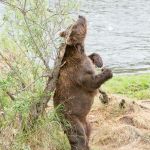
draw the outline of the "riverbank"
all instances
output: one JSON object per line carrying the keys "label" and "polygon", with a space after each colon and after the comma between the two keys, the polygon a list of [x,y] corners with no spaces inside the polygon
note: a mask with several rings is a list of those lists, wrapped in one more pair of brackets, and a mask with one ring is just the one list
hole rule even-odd
{"label": "riverbank", "polygon": [[[99,94],[95,99],[94,104],[88,116],[88,120],[89,120],[92,126],[92,131],[90,141],[90,145],[92,148],[92,150],[126,150],[130,149],[135,150],[149,150],[150,140],[150,121],[148,117],[146,117],[150,115],[150,109],[146,107],[148,104],[150,105],[149,101],[143,101],[145,105],[141,104],[142,100],[140,102],[135,100],[145,99],[150,100],[149,92],[150,90],[150,74],[142,74],[144,75],[121,76],[115,76],[101,88],[109,93],[110,101],[108,105],[102,105],[99,99]],[[60,121],[57,116],[53,108],[53,101],[51,100],[48,105],[45,116],[39,119],[35,128],[30,131],[24,133],[21,129],[18,121],[18,117],[14,118],[14,122],[8,126],[5,124],[10,122],[7,116],[8,112],[7,107],[5,105],[6,117],[2,120],[4,125],[1,126],[0,145],[0,149],[5,150],[13,149],[17,150],[22,149],[37,150],[70,150],[68,141],[61,128]],[[119,104],[122,99],[126,100],[125,107],[120,108]],[[15,109],[11,109],[11,113],[14,113]],[[0,118],[4,116],[1,115]]]}
{"label": "riverbank", "polygon": [[[102,88],[109,93],[115,93],[113,94],[109,94],[109,98],[110,100],[108,105],[104,105],[100,103],[99,97],[96,97],[93,107],[88,116],[92,127],[92,132],[91,136],[90,143],[92,150],[126,150],[130,149],[135,150],[149,150],[150,146],[150,119],[146,116],[150,116],[150,74],[145,74],[141,75],[133,75],[129,76],[125,75],[121,76],[116,76],[111,80],[105,84]],[[120,107],[120,103],[124,99],[125,103],[124,107]]]}

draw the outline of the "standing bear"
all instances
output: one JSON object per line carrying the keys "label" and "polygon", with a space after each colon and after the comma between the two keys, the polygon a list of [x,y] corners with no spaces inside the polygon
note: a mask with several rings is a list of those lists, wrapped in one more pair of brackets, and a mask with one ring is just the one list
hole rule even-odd
{"label": "standing bear", "polygon": [[87,28],[86,20],[83,16],[79,16],[78,20],[71,26],[67,28],[67,30],[61,33],[61,36],[65,38],[66,46],[65,54],[62,62],[62,66],[60,69],[59,75],[54,96],[54,107],[56,108],[62,105],[61,110],[57,112],[66,119],[69,123],[69,127],[66,127],[62,120],[63,129],[67,136],[71,146],[71,150],[89,150],[89,145],[88,145],[90,133],[90,126],[86,118],[90,110],[94,100],[94,98],[100,86],[106,81],[112,77],[112,73],[110,69],[104,69],[100,74],[96,74],[92,60],[85,54],[84,49],[84,41],[86,36]]}

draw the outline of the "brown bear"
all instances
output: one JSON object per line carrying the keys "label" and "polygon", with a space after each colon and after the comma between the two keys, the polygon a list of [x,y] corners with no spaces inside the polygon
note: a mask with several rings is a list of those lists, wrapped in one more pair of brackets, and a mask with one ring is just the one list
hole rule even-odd
{"label": "brown bear", "polygon": [[112,73],[110,69],[105,69],[99,74],[95,74],[93,63],[89,57],[85,55],[84,48],[84,41],[86,34],[87,27],[86,26],[86,19],[80,15],[76,23],[69,27],[69,29],[61,34],[61,36],[65,37],[66,41],[66,51],[62,63],[63,64],[60,70],[55,92],[54,97],[54,107],[56,108],[62,104],[63,108],[59,113],[64,116],[67,121],[70,125],[70,127],[66,128],[64,123],[62,123],[64,131],[68,138],[71,146],[71,150],[89,150],[88,144],[90,132],[90,126],[88,122],[86,117],[90,110],[93,103],[94,98],[97,92],[97,89],[106,81],[112,77]]}

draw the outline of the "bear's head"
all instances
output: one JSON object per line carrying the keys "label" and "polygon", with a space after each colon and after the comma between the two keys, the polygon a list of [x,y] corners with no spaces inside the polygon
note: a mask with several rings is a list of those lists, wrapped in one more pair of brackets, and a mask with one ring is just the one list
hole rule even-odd
{"label": "bear's head", "polygon": [[81,16],[79,16],[77,21],[72,25],[68,27],[65,31],[61,32],[60,35],[61,37],[65,38],[65,40],[66,44],[70,45],[83,44],[86,36],[87,30],[87,23],[85,17]]}

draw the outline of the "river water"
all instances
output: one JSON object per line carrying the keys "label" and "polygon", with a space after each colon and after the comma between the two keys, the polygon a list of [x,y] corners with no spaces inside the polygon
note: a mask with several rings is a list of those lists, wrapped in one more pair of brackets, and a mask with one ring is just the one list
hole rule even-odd
{"label": "river water", "polygon": [[86,42],[86,48],[88,53],[95,52],[99,53],[103,58],[105,65],[113,69],[113,72],[118,73],[139,73],[150,72],[150,0],[83,0],[81,9],[80,13],[86,16],[89,23],[88,28],[88,34]]}
{"label": "river water", "polygon": [[[79,14],[85,15],[88,21],[88,33],[85,45],[87,53],[91,53],[94,52],[98,53],[102,56],[105,66],[112,68],[113,72],[118,74],[135,73],[139,73],[150,72],[150,0],[81,0],[81,8]],[[0,11],[2,15],[3,9],[2,4],[0,6]]]}

